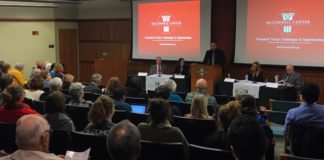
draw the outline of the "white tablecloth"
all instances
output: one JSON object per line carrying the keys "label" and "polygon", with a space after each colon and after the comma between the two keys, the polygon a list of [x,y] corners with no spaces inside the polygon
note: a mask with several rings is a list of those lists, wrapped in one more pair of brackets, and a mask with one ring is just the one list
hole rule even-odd
{"label": "white tablecloth", "polygon": [[146,90],[149,90],[154,91],[160,84],[161,83],[168,79],[169,79],[174,75],[161,75],[160,77],[156,74],[148,76],[146,78]]}
{"label": "white tablecloth", "polygon": [[236,95],[235,90],[238,88],[243,88],[246,92],[246,93],[251,95],[255,98],[259,98],[259,89],[261,86],[265,86],[265,83],[260,82],[256,83],[254,83],[251,81],[242,80],[238,82],[233,84],[233,96],[235,97]]}

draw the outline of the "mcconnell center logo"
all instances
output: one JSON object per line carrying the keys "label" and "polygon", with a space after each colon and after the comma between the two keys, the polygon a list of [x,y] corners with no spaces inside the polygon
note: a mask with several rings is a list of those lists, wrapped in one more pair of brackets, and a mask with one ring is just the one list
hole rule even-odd
{"label": "mcconnell center logo", "polygon": [[275,26],[278,31],[284,34],[290,34],[296,32],[302,28],[304,26],[310,25],[311,23],[312,22],[308,19],[300,16],[303,16],[299,14],[298,13],[291,10],[287,10],[280,13],[275,17],[278,20],[270,20],[265,22],[266,25],[271,26]]}
{"label": "mcconnell center logo", "polygon": [[151,26],[158,27],[159,30],[162,30],[163,33],[169,33],[175,30],[175,28],[181,26],[182,24],[182,22],[177,20],[176,19],[172,14],[163,14],[157,18],[160,21],[152,22],[151,21]]}

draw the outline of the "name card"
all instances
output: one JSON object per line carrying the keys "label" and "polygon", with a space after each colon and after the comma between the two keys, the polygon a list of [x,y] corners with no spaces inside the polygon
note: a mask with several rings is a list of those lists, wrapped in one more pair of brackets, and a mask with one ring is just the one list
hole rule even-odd
{"label": "name card", "polygon": [[225,77],[224,82],[228,82],[233,83],[235,82],[235,79],[231,78],[226,78]]}
{"label": "name card", "polygon": [[267,82],[266,85],[266,87],[271,88],[278,88],[279,84],[277,83],[273,83]]}
{"label": "name card", "polygon": [[184,79],[185,77],[185,75],[175,75],[174,78],[177,79]]}
{"label": "name card", "polygon": [[138,76],[145,76],[145,77],[149,74],[146,72],[138,72]]}

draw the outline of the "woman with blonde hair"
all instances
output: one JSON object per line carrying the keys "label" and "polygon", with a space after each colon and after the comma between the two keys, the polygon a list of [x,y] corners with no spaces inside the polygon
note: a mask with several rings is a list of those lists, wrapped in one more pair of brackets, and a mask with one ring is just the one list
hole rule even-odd
{"label": "woman with blonde hair", "polygon": [[108,82],[105,89],[105,94],[110,96],[113,95],[113,90],[116,88],[120,87],[120,82],[118,77],[111,77]]}
{"label": "woman with blonde hair", "polygon": [[115,110],[114,103],[112,99],[108,96],[106,95],[102,95],[96,100],[90,109],[88,113],[88,118],[90,122],[85,128],[83,132],[101,136],[107,136],[111,128],[115,125],[112,121],[112,118],[114,114]]}
{"label": "woman with blonde hair", "polygon": [[213,118],[209,115],[207,107],[208,107],[208,100],[206,96],[202,94],[197,94],[193,99],[191,106],[191,113],[187,115],[185,115],[185,117],[199,119],[210,119]]}

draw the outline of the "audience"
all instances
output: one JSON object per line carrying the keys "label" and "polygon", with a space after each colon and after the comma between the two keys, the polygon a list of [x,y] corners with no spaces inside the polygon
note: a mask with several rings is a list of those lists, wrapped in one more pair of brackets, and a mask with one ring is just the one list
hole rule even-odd
{"label": "audience", "polygon": [[58,77],[58,78],[62,79],[64,75],[63,71],[64,73],[64,68],[62,64],[56,64],[58,63],[54,64],[54,70],[51,71],[50,74],[52,78]]}
{"label": "audience", "polygon": [[118,87],[120,87],[120,82],[118,77],[111,77],[109,80],[105,89],[105,94],[108,95],[113,95],[113,90]]}
{"label": "audience", "polygon": [[18,119],[24,115],[31,114],[38,114],[38,113],[30,108],[27,104],[23,103],[24,97],[24,88],[21,86],[17,84],[14,84],[10,85],[2,92],[1,97],[3,101],[3,105],[0,108],[0,122],[9,123],[16,123]]}
{"label": "audience", "polygon": [[219,110],[217,108],[217,102],[215,97],[211,96],[206,93],[207,88],[208,84],[207,86],[207,81],[204,79],[198,79],[196,83],[196,92],[192,92],[188,93],[186,97],[185,102],[191,103],[193,99],[197,94],[201,94],[205,95],[208,99],[208,105],[211,105],[215,111]]}
{"label": "audience", "polygon": [[115,110],[113,101],[110,97],[106,95],[102,95],[96,100],[90,109],[88,114],[88,118],[90,122],[84,129],[84,133],[89,133],[101,136],[107,136],[111,128],[115,125],[112,121],[112,118],[114,114]]}
{"label": "audience", "polygon": [[35,76],[39,76],[41,72],[41,70],[37,68],[34,68],[31,73],[30,78],[30,79],[34,77]]}
{"label": "audience", "polygon": [[238,160],[260,160],[264,159],[264,155],[266,148],[267,144],[267,140],[263,130],[259,123],[258,123],[254,117],[247,115],[240,115],[234,119],[231,123],[228,130],[228,137],[229,143],[233,152],[234,157]]}
{"label": "audience", "polygon": [[218,114],[216,121],[217,131],[213,133],[206,138],[203,143],[204,146],[221,149],[230,150],[230,146],[228,140],[227,141],[227,136],[228,128],[233,119],[235,119],[239,114],[240,116],[240,105],[238,101],[232,101],[219,108]]}
{"label": "audience", "polygon": [[250,68],[250,71],[248,75],[248,80],[256,82],[264,82],[263,73],[263,72],[259,63],[260,62],[254,61],[256,62],[253,62]]}
{"label": "audience", "polygon": [[115,105],[115,109],[118,110],[132,111],[132,110],[131,106],[127,103],[124,102],[124,101],[126,97],[125,89],[120,87],[116,88],[114,88],[113,91],[113,97]]}
{"label": "audience", "polygon": [[44,79],[39,75],[37,76],[35,76],[30,79],[28,83],[28,88],[30,89],[26,89],[25,92],[25,97],[33,100],[39,101],[40,99],[40,95],[44,93],[43,89],[44,85]]}
{"label": "audience", "polygon": [[[47,96],[53,92],[56,91],[61,91],[62,89],[62,80],[60,78],[56,77],[52,78],[49,82],[49,91],[42,94],[41,93],[40,100],[41,101],[46,101]],[[66,101],[67,102],[72,98],[68,95],[65,95]]]}
{"label": "audience", "polygon": [[13,82],[13,77],[11,75],[7,74],[3,74],[0,78],[0,91],[3,92],[6,87],[7,89],[7,86],[11,85]]}
{"label": "audience", "polygon": [[298,125],[315,127],[320,128],[324,128],[324,106],[316,104],[316,102],[318,99],[320,94],[320,90],[318,85],[310,83],[306,84],[304,84],[300,89],[300,100],[302,103],[299,107],[291,109],[288,112],[285,123],[286,130],[289,125]]}
{"label": "audience", "polygon": [[[160,98],[166,101],[166,103],[168,99],[169,99],[171,91],[166,85],[161,85],[159,86],[155,89],[154,98]],[[178,116],[182,115],[179,109],[175,106],[171,105],[168,103],[167,102],[169,109],[170,107],[170,112],[172,117],[174,115]]]}
{"label": "audience", "polygon": [[48,95],[48,96],[45,103],[45,109],[46,113],[44,116],[44,117],[49,123],[53,130],[59,130],[74,131],[75,129],[75,127],[72,120],[71,119],[65,112],[66,107],[65,102],[66,102],[65,97],[65,96],[62,92],[58,91],[55,91]]}
{"label": "audience", "polygon": [[240,101],[241,97],[246,94],[247,94],[247,91],[242,87],[237,87],[234,91],[234,96],[235,100]]}
{"label": "audience", "polygon": [[44,88],[49,88],[49,82],[51,79],[51,77],[48,70],[43,70],[40,74],[40,75],[44,80]]}
{"label": "audience", "polygon": [[179,102],[179,103],[183,102],[183,99],[178,95],[174,93],[176,91],[177,85],[174,80],[170,79],[167,80],[162,83],[162,85],[166,85],[171,91],[169,98],[169,101],[174,102]]}
{"label": "audience", "polygon": [[171,115],[171,111],[167,101],[166,101],[162,99],[154,99],[150,101],[148,109],[149,113],[150,121],[150,123],[139,123],[138,127],[141,133],[142,139],[143,140],[158,142],[181,142],[183,145],[186,153],[188,153],[188,143],[182,132],[179,128],[175,127],[173,127],[168,119],[169,119]]}
{"label": "audience", "polygon": [[91,81],[89,85],[84,88],[84,92],[88,92],[93,93],[102,94],[102,90],[99,87],[101,83],[102,79],[102,75],[101,75],[97,73],[93,74],[91,77]]}
{"label": "audience", "polygon": [[63,89],[67,90],[71,87],[70,86],[74,81],[74,76],[70,74],[66,74],[63,76],[62,83],[63,81],[62,88]]}
{"label": "audience", "polygon": [[64,160],[64,156],[59,157],[53,154],[49,153],[50,129],[50,127],[48,123],[45,119],[40,116],[34,115],[26,115],[22,117],[17,121],[16,130],[16,142],[18,149],[13,153],[7,156],[0,158],[0,160],[22,160],[26,159],[35,160]]}
{"label": "audience", "polygon": [[201,94],[197,94],[193,99],[191,106],[191,109],[190,114],[185,115],[185,117],[199,119],[206,119],[204,120],[212,119],[208,112],[208,106],[207,97],[205,95]]}
{"label": "audience", "polygon": [[128,97],[143,98],[148,99],[149,97],[147,93],[146,93],[143,87],[142,81],[141,78],[137,77],[133,77],[130,81],[129,85],[126,92],[126,97]]}
{"label": "audience", "polygon": [[141,137],[140,133],[137,127],[135,126],[127,120],[125,120],[120,122],[115,126],[113,127],[108,135],[107,140],[107,148],[112,160],[135,160],[139,159],[139,158],[141,151],[140,143]]}
{"label": "audience", "polygon": [[10,71],[11,65],[7,63],[4,63],[1,68],[2,73],[1,76],[8,74],[9,69]]}
{"label": "audience", "polygon": [[92,103],[91,101],[87,101],[83,99],[84,95],[83,86],[80,82],[75,82],[71,84],[69,88],[69,93],[71,97],[71,100],[67,103],[70,105],[76,106],[89,107],[93,104]]}
{"label": "audience", "polygon": [[15,66],[15,68],[10,69],[8,72],[9,75],[13,76],[14,83],[16,83],[22,86],[25,86],[27,83],[27,79],[26,81],[25,76],[23,72],[24,66],[24,64],[20,63],[16,63]]}

